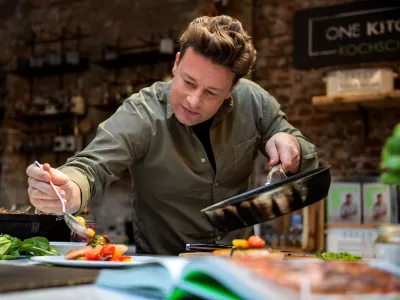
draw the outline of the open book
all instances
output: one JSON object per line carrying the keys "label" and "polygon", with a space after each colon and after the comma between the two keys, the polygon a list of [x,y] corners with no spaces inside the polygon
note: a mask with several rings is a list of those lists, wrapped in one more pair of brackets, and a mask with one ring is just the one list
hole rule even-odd
{"label": "open book", "polygon": [[102,270],[96,282],[97,285],[151,298],[178,300],[183,299],[219,299],[223,300],[242,299],[299,299],[303,300],[342,299],[400,299],[400,272],[398,268],[383,264],[377,264],[372,267],[370,263],[360,262],[325,262],[312,259],[280,261],[263,258],[247,258],[233,259],[214,257],[180,258],[176,257],[164,257],[151,262],[122,269],[112,269]]}

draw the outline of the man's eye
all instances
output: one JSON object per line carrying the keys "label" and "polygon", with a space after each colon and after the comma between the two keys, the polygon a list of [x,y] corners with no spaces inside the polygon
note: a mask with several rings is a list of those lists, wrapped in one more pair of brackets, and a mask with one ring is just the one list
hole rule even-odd
{"label": "man's eye", "polygon": [[207,93],[211,96],[216,96],[216,94],[210,91],[207,91]]}
{"label": "man's eye", "polygon": [[185,83],[191,86],[193,86],[195,85],[191,82],[185,80]]}

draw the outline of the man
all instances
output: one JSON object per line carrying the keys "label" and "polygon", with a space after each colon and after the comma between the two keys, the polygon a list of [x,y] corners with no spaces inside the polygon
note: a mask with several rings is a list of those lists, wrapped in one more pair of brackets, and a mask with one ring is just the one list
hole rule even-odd
{"label": "man", "polygon": [[284,171],[292,173],[315,168],[317,164],[316,148],[302,134],[288,123],[277,102],[257,84],[241,78],[247,75],[255,63],[256,55],[250,36],[244,31],[240,22],[227,16],[196,18],[180,37],[180,51],[176,56],[172,72],[174,77],[170,83],[158,82],[129,97],[112,117],[99,125],[96,137],[83,151],[71,158],[60,169],[52,169],[48,164],[44,164],[45,172],[33,165],[27,168],[30,201],[36,208],[48,213],[60,213],[62,207],[48,183],[51,178],[65,199],[68,212],[77,213],[83,209],[91,198],[102,193],[112,181],[117,180],[128,168],[134,181],[136,196],[133,202],[133,220],[136,246],[139,253],[176,254],[184,250],[186,243],[230,243],[238,232],[224,233],[217,232],[200,212],[201,209],[247,190],[249,177],[252,171],[252,164],[258,150],[270,158],[270,167],[281,161]]}
{"label": "man", "polygon": [[374,221],[381,222],[387,222],[387,206],[384,202],[382,198],[382,194],[379,194],[378,193],[376,202],[373,207],[373,217]]}
{"label": "man", "polygon": [[341,217],[343,220],[347,220],[349,221],[354,219],[357,214],[357,207],[353,202],[352,196],[351,194],[347,194],[346,197],[346,201],[342,204],[341,209]]}

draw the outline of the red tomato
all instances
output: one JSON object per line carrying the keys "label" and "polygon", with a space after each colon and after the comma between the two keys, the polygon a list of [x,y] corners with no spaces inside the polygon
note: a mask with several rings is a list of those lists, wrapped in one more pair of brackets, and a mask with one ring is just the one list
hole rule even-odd
{"label": "red tomato", "polygon": [[265,241],[259,237],[257,236],[252,236],[247,239],[249,240],[247,240],[250,247],[251,248],[263,248],[265,245]]}
{"label": "red tomato", "polygon": [[99,252],[95,251],[97,252],[92,251],[90,252],[85,253],[85,258],[86,256],[87,260],[99,260],[100,258]]}
{"label": "red tomato", "polygon": [[110,244],[106,244],[108,245],[104,245],[101,250],[100,255],[102,257],[110,256],[114,255],[115,251],[115,246]]}
{"label": "red tomato", "polygon": [[109,260],[112,261],[121,261],[119,262],[131,260],[131,257],[129,256],[120,256],[116,257],[113,257]]}

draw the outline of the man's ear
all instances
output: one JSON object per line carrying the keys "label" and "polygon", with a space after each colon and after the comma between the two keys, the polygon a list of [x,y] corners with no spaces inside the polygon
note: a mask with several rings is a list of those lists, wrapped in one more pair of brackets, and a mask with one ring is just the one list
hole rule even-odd
{"label": "man's ear", "polygon": [[236,82],[231,88],[228,94],[228,97],[226,98],[230,98],[234,89],[239,83],[240,79],[239,78]]}
{"label": "man's ear", "polygon": [[175,77],[177,69],[179,64],[180,54],[180,52],[177,52],[176,55],[174,65],[172,71],[172,73]]}

